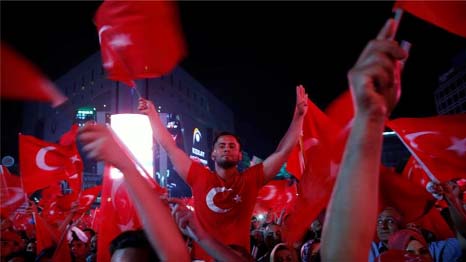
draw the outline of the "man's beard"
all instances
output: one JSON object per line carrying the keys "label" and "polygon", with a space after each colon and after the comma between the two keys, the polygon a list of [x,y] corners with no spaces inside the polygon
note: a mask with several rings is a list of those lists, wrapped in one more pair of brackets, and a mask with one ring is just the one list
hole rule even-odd
{"label": "man's beard", "polygon": [[225,169],[229,169],[235,167],[236,167],[239,162],[238,160],[218,160],[220,161],[216,161],[217,165]]}

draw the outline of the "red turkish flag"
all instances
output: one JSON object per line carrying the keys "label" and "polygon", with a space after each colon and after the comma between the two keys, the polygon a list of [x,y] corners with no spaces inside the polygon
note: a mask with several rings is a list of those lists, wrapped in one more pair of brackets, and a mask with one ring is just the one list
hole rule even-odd
{"label": "red turkish flag", "polygon": [[352,121],[354,117],[354,107],[350,90],[347,90],[342,94],[330,103],[325,110],[325,114],[335,123],[344,128],[348,128]]}
{"label": "red turkish flag", "polygon": [[342,128],[336,124],[313,103],[308,98],[308,109],[303,121],[303,128],[300,142],[290,155],[287,165],[287,171],[299,179],[301,178],[303,172],[306,167],[310,168],[310,172],[314,174],[336,175],[336,167],[341,160],[342,151],[346,138]]}
{"label": "red turkish flag", "polygon": [[258,194],[256,202],[256,208],[259,210],[267,211],[271,210],[272,212],[279,213],[282,209],[286,209],[288,205],[292,203],[296,197],[297,189],[295,183],[292,183],[292,180],[273,180],[271,181],[261,188]]}
{"label": "red turkish flag", "polygon": [[415,158],[411,156],[407,162],[403,170],[402,175],[405,178],[425,188],[427,187],[428,182],[432,181],[431,180],[426,173],[418,163]]}
{"label": "red turkish flag", "polygon": [[9,171],[7,167],[0,165],[0,188],[1,192],[0,197],[0,215],[3,217],[8,217],[11,213],[15,211],[27,201],[27,198],[25,194],[21,185],[21,181],[19,176],[12,175]]}
{"label": "red turkish flag", "polygon": [[70,130],[63,134],[60,139],[59,144],[66,147],[75,152],[73,159],[73,165],[69,168],[65,169],[68,184],[76,198],[79,192],[81,192],[82,186],[83,166],[83,162],[78,152],[78,149],[76,143],[76,139],[79,128],[77,124],[73,124],[70,129]]}
{"label": "red turkish flag", "polygon": [[433,197],[428,191],[417,182],[409,180],[405,177],[395,172],[393,168],[381,166],[379,185],[379,198],[380,196],[379,212],[381,212],[385,207],[390,206],[395,208],[400,211],[404,218],[405,222],[411,222],[423,216],[433,207],[436,200]]}
{"label": "red turkish flag", "polygon": [[394,6],[394,9],[400,8],[407,12],[408,12],[415,16],[446,30],[450,32],[466,38],[466,1],[422,1],[418,0],[416,1],[397,1]]}
{"label": "red turkish flag", "polygon": [[110,255],[108,250],[111,240],[124,231],[137,229],[141,227],[140,221],[124,184],[124,179],[121,174],[117,177],[111,177],[110,170],[111,166],[105,165],[102,187],[102,193],[101,200],[100,215],[105,219],[98,230],[99,234],[98,243],[97,261],[110,261]]}
{"label": "red turkish flag", "polygon": [[57,229],[49,225],[37,212],[33,212],[35,223],[36,233],[37,249],[37,253],[39,253],[46,248],[58,245],[55,250],[53,257],[51,261],[72,261],[69,246],[66,240],[62,237],[63,233],[58,231]]}
{"label": "red turkish flag", "polygon": [[61,180],[68,179],[70,175],[82,172],[82,162],[76,149],[76,147],[69,147],[44,141],[31,136],[23,135],[19,134],[19,138],[20,164],[21,176],[23,183],[23,187],[26,193],[30,194],[39,189],[44,188]]}
{"label": "red turkish flag", "polygon": [[446,115],[422,118],[402,118],[394,120],[388,122],[388,126],[394,130],[398,135],[417,161],[428,175],[434,182],[445,182],[455,178],[466,178],[466,114],[459,114],[455,115]]}
{"label": "red turkish flag", "polygon": [[1,90],[0,94],[2,98],[11,99],[43,101],[44,102],[51,102],[53,106],[57,106],[66,101],[67,99],[55,85],[48,79],[33,65],[23,57],[17,53],[2,41],[1,46],[1,57],[0,61],[1,75]]}
{"label": "red turkish flag", "polygon": [[302,150],[302,156],[297,157],[303,159],[301,167],[304,167],[303,174],[300,180],[298,189],[299,195],[296,201],[285,226],[289,226],[286,231],[285,237],[287,242],[292,243],[299,240],[305,232],[310,224],[327,205],[330,198],[339,168],[349,129],[343,127],[331,119],[318,108],[312,101],[308,100],[308,109],[303,122],[303,133],[300,145],[300,150]]}
{"label": "red turkish flag", "polygon": [[48,224],[47,223],[37,212],[33,212],[33,216],[34,218],[36,231],[37,249],[37,253],[40,253],[43,249],[48,248],[56,244],[59,238],[59,234],[56,229],[55,229]]}
{"label": "red turkish flag", "polygon": [[109,79],[124,82],[130,86],[134,86],[133,79],[158,77],[171,71],[186,54],[184,41],[181,31],[180,23],[176,7],[173,2],[167,1],[105,1],[99,8],[95,16],[95,21],[99,35],[102,53],[103,65],[107,72]]}

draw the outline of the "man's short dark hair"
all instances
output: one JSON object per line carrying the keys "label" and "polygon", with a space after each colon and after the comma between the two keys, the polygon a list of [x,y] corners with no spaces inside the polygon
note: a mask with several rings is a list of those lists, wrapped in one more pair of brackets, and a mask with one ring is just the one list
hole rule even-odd
{"label": "man's short dark hair", "polygon": [[146,250],[149,254],[150,261],[160,261],[157,254],[150,244],[144,231],[141,229],[139,230],[130,230],[123,232],[116,237],[112,240],[109,247],[111,256],[113,255],[116,250],[128,248],[140,248]]}
{"label": "man's short dark hair", "polygon": [[219,133],[215,136],[215,137],[213,141],[212,148],[214,148],[216,143],[217,143],[218,139],[223,136],[233,136],[235,138],[239,145],[239,150],[243,149],[242,148],[242,146],[240,138],[235,134],[227,131],[223,131]]}

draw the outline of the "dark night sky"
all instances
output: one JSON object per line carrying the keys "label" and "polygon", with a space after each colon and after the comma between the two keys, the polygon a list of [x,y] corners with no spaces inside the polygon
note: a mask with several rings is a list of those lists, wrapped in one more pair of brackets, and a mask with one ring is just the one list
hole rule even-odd
{"label": "dark night sky", "polygon": [[[263,142],[246,141],[246,146],[263,156],[273,150],[288,127],[294,106],[295,86],[300,83],[304,84],[311,99],[322,109],[347,87],[346,74],[367,42],[374,37],[391,13],[392,1],[378,2],[180,2],[180,13],[188,49],[188,56],[180,65],[185,69],[232,109],[235,114],[237,131],[242,136],[262,137]],[[13,46],[41,68],[53,80],[65,73],[99,48],[96,30],[91,19],[100,2],[5,2],[1,1],[1,38]],[[450,63],[451,57],[466,47],[466,40],[405,14],[399,30],[400,39],[409,40],[413,45],[411,56],[406,65],[403,82],[404,86],[402,98],[394,116],[426,116],[435,114],[433,95],[439,74],[443,73]],[[5,112],[15,104],[5,103],[2,107],[2,133],[5,134]]]}

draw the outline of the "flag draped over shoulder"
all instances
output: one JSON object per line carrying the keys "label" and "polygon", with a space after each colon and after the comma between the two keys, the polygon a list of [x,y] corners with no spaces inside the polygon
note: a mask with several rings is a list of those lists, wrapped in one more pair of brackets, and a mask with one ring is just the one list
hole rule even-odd
{"label": "flag draped over shoulder", "polygon": [[388,122],[388,126],[394,130],[432,181],[435,182],[445,182],[455,178],[466,178],[466,114],[459,114],[455,115],[444,115],[432,117],[418,118],[400,118]]}
{"label": "flag draped over shoulder", "polygon": [[466,38],[466,1],[418,1],[397,1],[394,6],[394,8],[400,8],[409,13],[428,22],[444,29],[450,32]]}
{"label": "flag draped over shoulder", "polygon": [[50,102],[53,106],[57,106],[65,102],[67,98],[62,94],[60,90],[31,63],[4,43],[2,41],[1,46],[1,55],[0,62],[1,74],[1,90],[0,94],[2,98],[10,99],[27,100]]}
{"label": "flag draped over shoulder", "polygon": [[171,1],[104,1],[98,10],[94,18],[100,41],[103,65],[108,74],[108,78],[117,81],[121,81],[130,86],[134,86],[134,79],[143,78],[158,77],[171,71],[185,55],[186,50],[176,6]]}

